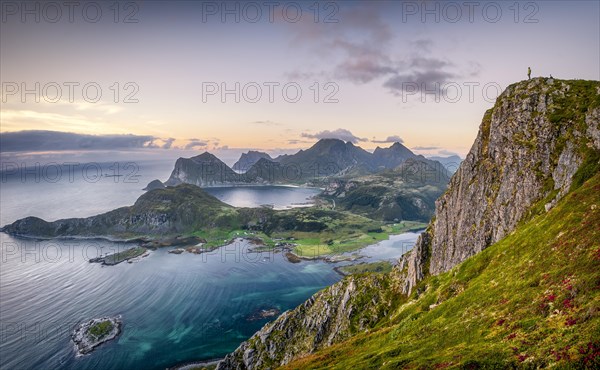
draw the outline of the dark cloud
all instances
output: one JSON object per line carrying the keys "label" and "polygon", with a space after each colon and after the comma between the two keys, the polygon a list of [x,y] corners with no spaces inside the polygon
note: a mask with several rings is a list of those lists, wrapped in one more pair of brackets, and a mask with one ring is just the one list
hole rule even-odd
{"label": "dark cloud", "polygon": [[443,94],[444,92],[444,85],[452,80],[457,75],[440,69],[430,69],[428,70],[422,70],[400,75],[393,76],[387,80],[383,85],[395,94],[399,95],[407,91],[414,92],[426,91],[430,92],[434,91]]}
{"label": "dark cloud", "polygon": [[425,57],[417,56],[410,59],[410,67],[417,68],[424,70],[437,70],[452,65],[450,62],[436,58],[430,57]]}
{"label": "dark cloud", "polygon": [[349,80],[356,83],[364,84],[383,76],[395,73],[396,71],[394,68],[388,65],[377,56],[364,56],[359,58],[349,59],[337,66],[335,73],[336,77]]}
{"label": "dark cloud", "polygon": [[402,143],[404,142],[402,138],[396,135],[392,135],[394,136],[389,136],[384,140],[371,140],[371,142],[376,143],[393,143],[397,142]]}
{"label": "dark cloud", "polygon": [[185,145],[184,149],[187,150],[191,150],[198,147],[206,147],[208,144],[208,142],[197,139],[191,139],[189,143]]}
{"label": "dark cloud", "polygon": [[333,138],[354,143],[369,141],[365,138],[358,137],[353,134],[348,130],[344,129],[337,129],[332,131],[326,130],[319,132],[315,134],[306,133],[302,133],[301,136],[306,138],[317,139]]}
{"label": "dark cloud", "polygon": [[160,139],[153,136],[145,135],[135,135],[131,134],[123,135],[90,135],[65,132],[37,130],[29,130],[25,131],[11,132],[0,133],[0,152],[30,152],[53,151],[80,150],[115,150],[130,149],[149,148],[156,147],[153,142]]}
{"label": "dark cloud", "polygon": [[390,5],[374,6],[370,2],[368,6],[341,6],[339,17],[344,20],[333,28],[329,28],[325,25],[312,22],[301,25],[297,28],[295,42],[306,43],[308,39],[314,45],[316,39],[320,55],[331,59],[332,70],[316,72],[314,68],[304,67],[304,70],[295,71],[288,75],[300,78],[314,77],[318,74],[341,80],[346,80],[356,84],[364,84],[381,79],[384,88],[395,95],[402,95],[408,87],[410,92],[432,91],[442,95],[446,93],[444,84],[462,77],[472,77],[478,74],[479,67],[475,64],[464,71],[457,71],[457,67],[451,61],[435,57],[434,44],[430,38],[422,38],[407,43],[407,51],[403,56],[390,53],[393,36],[390,25],[385,16],[390,10]]}

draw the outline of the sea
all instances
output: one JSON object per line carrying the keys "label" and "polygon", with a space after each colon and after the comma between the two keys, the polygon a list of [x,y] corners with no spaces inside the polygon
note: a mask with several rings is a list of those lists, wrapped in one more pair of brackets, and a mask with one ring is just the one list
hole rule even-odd
{"label": "sea", "polygon": [[[212,252],[198,255],[186,253],[180,255],[168,253],[168,249],[159,249],[128,263],[111,266],[88,262],[90,258],[133,246],[104,240],[40,240],[15,238],[0,232],[0,369],[162,369],[191,362],[221,358],[275,317],[257,318],[257,313],[264,309],[276,309],[280,312],[294,308],[316,292],[342,279],[334,268],[351,262],[328,263],[320,260],[291,263],[279,252],[251,252],[246,241],[239,239]],[[118,162],[24,166],[17,164],[2,167],[0,187],[0,224],[5,225],[25,216],[36,216],[48,220],[89,216],[132,204],[143,192],[143,187],[153,179],[167,179],[173,165],[173,161],[149,160],[134,163]],[[267,204],[277,209],[310,205],[318,189],[276,186],[209,188],[211,194],[234,206],[253,207]],[[98,347],[90,355],[77,356],[70,335],[77,324],[92,318],[118,315],[123,319],[123,330],[119,337]],[[418,233],[404,233],[355,252],[360,258],[353,263],[396,259],[413,246]]]}

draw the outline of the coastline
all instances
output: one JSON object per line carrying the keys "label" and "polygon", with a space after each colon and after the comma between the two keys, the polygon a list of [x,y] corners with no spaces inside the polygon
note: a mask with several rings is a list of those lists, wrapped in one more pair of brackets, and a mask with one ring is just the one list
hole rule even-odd
{"label": "coastline", "polygon": [[198,361],[188,362],[180,365],[176,365],[172,367],[169,367],[165,370],[191,370],[199,368],[210,367],[216,366],[222,359],[223,358],[218,358],[220,359],[215,359],[202,361]]}

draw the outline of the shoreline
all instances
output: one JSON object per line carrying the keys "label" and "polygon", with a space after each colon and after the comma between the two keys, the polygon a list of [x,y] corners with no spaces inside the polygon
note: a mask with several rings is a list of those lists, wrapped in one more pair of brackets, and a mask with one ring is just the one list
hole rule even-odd
{"label": "shoreline", "polygon": [[200,367],[215,366],[224,358],[220,358],[216,359],[200,361],[197,361],[187,362],[180,365],[174,365],[176,366],[166,368],[166,370],[191,370]]}

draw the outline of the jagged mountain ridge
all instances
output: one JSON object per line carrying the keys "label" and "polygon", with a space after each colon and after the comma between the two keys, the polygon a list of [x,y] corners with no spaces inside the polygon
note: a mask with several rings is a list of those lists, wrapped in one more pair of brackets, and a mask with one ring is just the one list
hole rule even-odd
{"label": "jagged mountain ridge", "polygon": [[207,152],[195,157],[178,159],[166,185],[176,185],[180,183],[188,183],[203,186],[246,184],[297,183],[320,183],[334,177],[356,177],[375,173],[388,169],[396,168],[408,159],[416,159],[443,169],[443,166],[429,160],[422,156],[417,156],[400,143],[395,143],[388,148],[378,148],[371,153],[351,143],[336,139],[321,139],[308,149],[299,151],[292,155],[284,155],[273,159],[265,153],[255,152],[244,154],[236,164],[255,162],[243,173],[237,173],[213,155]]}
{"label": "jagged mountain ridge", "polygon": [[[566,194],[600,171],[600,83],[596,81],[564,81],[539,78],[511,85],[498,99],[494,107],[485,114],[478,136],[468,156],[452,179],[449,188],[436,204],[436,214],[427,231],[421,235],[414,249],[402,258],[389,277],[390,285],[400,301],[406,300],[408,293],[418,297],[421,291],[413,292],[418,283],[427,277],[443,273],[513,232],[518,225],[533,216],[538,215],[543,218]],[[346,306],[352,295],[343,287],[350,282],[345,280],[316,294],[303,305],[264,327],[218,365],[218,369],[254,369],[278,367],[341,341],[336,339],[364,333],[365,327],[348,325],[355,320],[373,326],[385,320],[386,314],[379,315],[379,321],[371,316],[376,312],[382,312],[377,300],[385,292],[370,293],[369,280],[352,277],[353,291],[359,296],[352,299],[362,302],[362,306]],[[305,324],[316,318],[306,308],[329,304],[338,305],[325,310],[316,322],[305,328]],[[452,283],[448,288],[450,296],[460,294],[462,288]],[[378,362],[391,368],[402,367],[408,363]],[[397,357],[404,352],[390,350],[389,357]],[[439,303],[432,301],[423,303],[431,309]],[[334,361],[326,355],[318,359]],[[391,341],[386,336],[382,343],[387,344]],[[410,320],[402,326],[411,328]],[[320,361],[309,367],[322,366]],[[349,361],[348,354],[340,360]],[[297,364],[291,368],[305,367]],[[367,357],[367,363],[375,363]]]}

